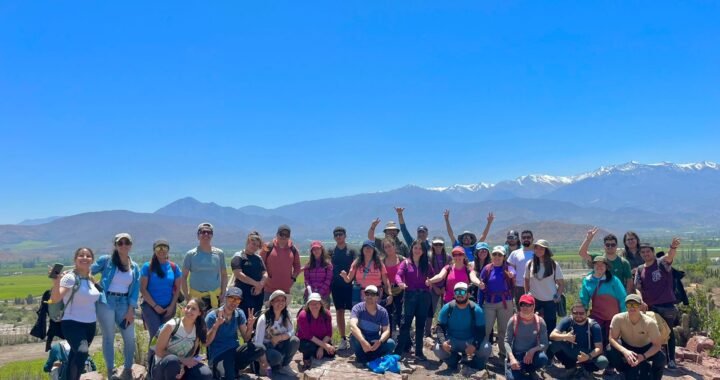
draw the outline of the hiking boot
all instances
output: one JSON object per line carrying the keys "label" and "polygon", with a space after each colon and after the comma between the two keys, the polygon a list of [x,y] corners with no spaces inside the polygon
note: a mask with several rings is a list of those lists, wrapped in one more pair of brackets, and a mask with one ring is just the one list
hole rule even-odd
{"label": "hiking boot", "polygon": [[415,355],[415,362],[424,362],[428,360],[426,356],[422,353]]}
{"label": "hiking boot", "polygon": [[278,374],[294,378],[297,378],[298,374],[288,365],[286,365],[275,371],[273,373]]}
{"label": "hiking boot", "polygon": [[124,368],[120,374],[118,375],[113,375],[111,379],[114,380],[134,380],[133,378],[132,369]]}
{"label": "hiking boot", "polygon": [[667,368],[670,369],[676,369],[678,368],[676,363],[675,360],[670,360],[667,365]]}
{"label": "hiking boot", "polygon": [[303,361],[299,368],[301,372],[304,372],[310,369],[311,367],[312,361],[310,360],[303,360]]}
{"label": "hiking boot", "polygon": [[338,350],[341,351],[348,350],[350,347],[348,340],[346,338],[342,338],[340,343],[338,347]]}

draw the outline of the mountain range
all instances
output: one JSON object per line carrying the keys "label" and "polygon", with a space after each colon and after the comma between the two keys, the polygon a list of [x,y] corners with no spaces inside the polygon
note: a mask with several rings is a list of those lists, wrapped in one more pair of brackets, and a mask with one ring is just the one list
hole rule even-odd
{"label": "mountain range", "polygon": [[406,207],[405,218],[411,231],[419,224],[428,225],[431,234],[446,237],[442,210],[451,209],[451,221],[455,232],[469,230],[478,232],[483,229],[488,212],[493,211],[496,217],[490,237],[500,243],[506,229],[526,227],[541,231],[557,243],[581,241],[585,230],[594,224],[619,235],[630,229],[643,233],[660,234],[673,232],[716,231],[720,226],[720,166],[712,162],[681,164],[666,163],[648,164],[629,162],[570,177],[542,175],[529,175],[493,184],[483,183],[427,188],[411,185],[388,191],[305,201],[270,209],[251,205],[237,208],[202,202],[190,197],[177,200],[149,214],[122,210],[93,212],[61,217],[24,221],[18,225],[0,225],[0,254],[68,254],[81,245],[107,250],[111,248],[111,238],[116,232],[127,231],[135,236],[136,246],[149,247],[155,238],[164,237],[181,250],[196,244],[194,229],[199,222],[210,221],[216,226],[215,242],[220,246],[240,247],[248,230],[258,230],[266,237],[273,236],[278,225],[287,224],[292,227],[294,240],[306,245],[310,239],[330,240],[332,228],[340,224],[347,228],[351,239],[357,241],[365,239],[370,222],[378,216],[382,221],[376,233],[380,234],[386,220],[397,220],[393,206]]}

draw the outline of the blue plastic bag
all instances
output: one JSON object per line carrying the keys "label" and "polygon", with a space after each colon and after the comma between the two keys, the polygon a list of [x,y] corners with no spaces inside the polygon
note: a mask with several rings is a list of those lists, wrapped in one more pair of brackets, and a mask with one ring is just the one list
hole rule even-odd
{"label": "blue plastic bag", "polygon": [[396,373],[400,373],[400,368],[399,364],[400,356],[396,355],[389,354],[382,357],[376,359],[367,363],[368,368],[374,373],[383,374],[387,371],[390,371]]}

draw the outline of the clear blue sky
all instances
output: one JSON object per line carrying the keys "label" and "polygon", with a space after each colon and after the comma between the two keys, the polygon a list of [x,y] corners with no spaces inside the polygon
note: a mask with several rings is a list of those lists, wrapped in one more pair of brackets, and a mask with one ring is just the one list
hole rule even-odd
{"label": "clear blue sky", "polygon": [[0,3],[0,167],[0,223],[16,223],[23,219],[107,209],[154,210],[185,195],[234,207],[252,204],[271,207],[303,200],[396,188],[409,183],[428,186],[497,181],[531,173],[571,175],[626,161],[655,162],[720,161],[720,5],[716,2],[606,2],[602,5],[573,2],[456,1],[450,2],[207,2],[90,2],[74,3],[6,1]]}

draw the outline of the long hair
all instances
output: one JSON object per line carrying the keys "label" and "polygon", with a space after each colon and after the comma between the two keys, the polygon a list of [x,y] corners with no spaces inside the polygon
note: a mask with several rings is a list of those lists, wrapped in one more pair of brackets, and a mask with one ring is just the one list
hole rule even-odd
{"label": "long hair", "polygon": [[[489,251],[487,255],[481,264],[479,257],[478,255],[475,255],[476,258],[474,262],[473,268],[475,272],[480,273],[483,268],[487,265],[491,263],[491,254]],[[475,252],[479,252],[479,249],[478,251]]]}
{"label": "long hair", "polygon": [[413,247],[417,245],[421,248],[422,254],[419,259],[419,269],[422,274],[426,276],[429,270],[429,262],[428,253],[426,247],[418,240],[414,240],[410,246],[411,257],[409,259],[414,262],[414,258],[412,257],[412,253]]}
{"label": "long hair", "polygon": [[[545,269],[543,278],[546,278],[554,274],[554,263],[552,259],[553,254],[550,248],[545,248],[545,253],[543,257],[543,265]],[[540,261],[539,257],[537,255],[533,255],[532,264],[533,268],[532,270],[532,274],[537,277],[538,271],[539,271]]]}
{"label": "long hair", "polygon": [[[272,326],[275,320],[275,315],[273,305],[269,304],[267,309],[264,314],[265,317],[266,329]],[[290,319],[289,313],[287,307],[287,303],[286,306],[281,312],[281,320],[283,325],[286,326],[293,323]]]}
{"label": "long hair", "polygon": [[326,250],[325,249],[323,245],[319,248],[321,249],[321,253],[320,258],[319,260],[314,257],[316,256],[312,253],[312,249],[311,247],[310,253],[310,257],[309,262],[307,267],[310,268],[322,267],[326,267],[329,265],[330,261]]}
{"label": "long hair", "polygon": [[[156,254],[153,251],[153,253],[150,264],[150,269],[160,278],[165,278],[166,274],[162,269]],[[169,257],[168,260],[169,262]]]}
{"label": "long hair", "polygon": [[[321,306],[320,307],[319,316],[318,320],[324,320],[328,317],[329,313],[330,312],[326,310],[323,302],[320,302]],[[309,302],[301,309],[304,310],[308,319],[308,321],[312,320],[313,318],[312,314],[309,308]]]}
{"label": "long hair", "polygon": [[205,320],[205,313],[203,313],[205,306],[202,300],[198,298],[192,298],[186,303],[188,304],[191,302],[195,302],[198,307],[200,314],[196,319],[194,323],[197,337],[204,346],[207,338],[207,326]]}
{"label": "long hair", "polygon": [[[369,266],[369,263],[366,263],[365,261],[364,246],[356,259],[353,265],[354,265],[355,269],[362,267]],[[380,259],[377,249],[373,248],[373,253],[371,259],[375,266],[379,271],[382,266],[382,262]]]}
{"label": "long hair", "polygon": [[[626,256],[631,253],[635,254],[639,254],[640,248],[640,240],[639,236],[636,232],[632,231],[629,231],[624,234],[623,241],[625,251],[625,256]],[[627,240],[629,234],[630,235],[634,236],[637,242],[636,249],[638,250],[635,252],[630,252],[630,250],[627,244]]]}
{"label": "long hair", "polygon": [[[93,261],[94,263],[95,257],[94,253],[91,248],[85,247],[79,247],[74,253],[73,260],[76,260],[80,253],[84,250],[88,251],[91,255]],[[97,285],[97,283],[92,275],[88,275],[88,281],[89,281],[95,285]],[[76,271],[75,267],[72,271],[77,275],[79,275]]]}
{"label": "long hair", "polygon": [[111,258],[113,265],[115,265],[120,271],[124,272],[128,272],[129,270],[129,265],[124,265],[121,261],[117,247],[115,246],[114,250],[113,248],[112,258]]}

